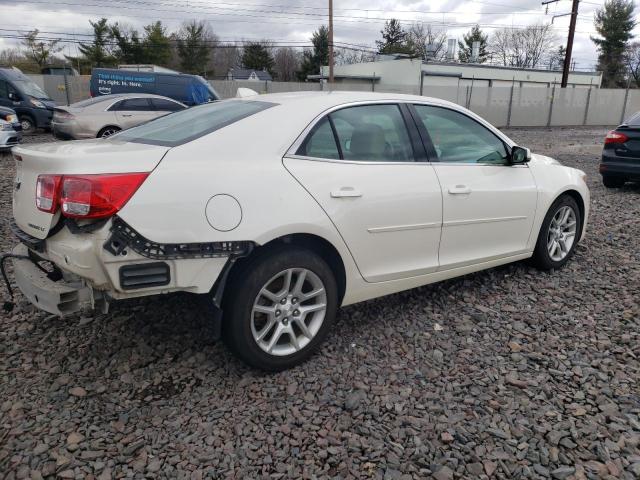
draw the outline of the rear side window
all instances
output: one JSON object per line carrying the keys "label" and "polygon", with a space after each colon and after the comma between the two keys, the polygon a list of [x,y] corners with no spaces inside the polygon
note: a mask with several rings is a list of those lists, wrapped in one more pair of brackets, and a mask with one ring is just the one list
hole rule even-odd
{"label": "rear side window", "polygon": [[220,102],[210,103],[183,110],[160,118],[109,137],[106,141],[119,141],[143,143],[173,147],[184,144],[244,119],[278,104],[268,102],[240,100],[228,100]]}
{"label": "rear side window", "polygon": [[376,104],[350,107],[333,112],[318,123],[310,133],[296,153],[300,155],[318,158],[382,162],[414,162],[414,154],[408,131],[401,112],[399,106],[394,104]]}
{"label": "rear side window", "polygon": [[316,124],[298,151],[298,155],[300,155],[317,158],[332,159],[340,159],[340,156],[332,129],[328,117],[326,117]]}
{"label": "rear side window", "polygon": [[151,98],[150,100],[156,111],[167,111],[172,112],[182,110],[186,108],[181,105],[175,102],[164,99],[155,98]]}

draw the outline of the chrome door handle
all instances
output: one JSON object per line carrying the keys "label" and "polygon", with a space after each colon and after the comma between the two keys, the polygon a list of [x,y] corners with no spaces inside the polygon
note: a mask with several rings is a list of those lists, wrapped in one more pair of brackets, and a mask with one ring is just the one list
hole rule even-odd
{"label": "chrome door handle", "polygon": [[456,185],[452,187],[449,187],[448,192],[449,194],[456,195],[460,195],[469,194],[472,192],[471,188],[470,188],[465,185]]}
{"label": "chrome door handle", "polygon": [[332,198],[353,198],[362,197],[362,193],[352,187],[343,187],[338,190],[333,190],[330,194]]}

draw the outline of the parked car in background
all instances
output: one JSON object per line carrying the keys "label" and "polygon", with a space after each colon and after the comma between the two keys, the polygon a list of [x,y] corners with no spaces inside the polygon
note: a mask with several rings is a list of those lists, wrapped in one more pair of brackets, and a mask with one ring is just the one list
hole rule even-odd
{"label": "parked car in background", "polygon": [[55,102],[34,82],[28,77],[15,68],[6,68],[0,67],[0,105],[15,110],[19,118],[24,133],[31,133],[37,128],[50,128]]}
{"label": "parked car in background", "polygon": [[20,143],[22,139],[22,127],[14,110],[0,106],[0,151],[7,150]]}
{"label": "parked car in background", "polygon": [[599,170],[602,176],[603,183],[606,187],[611,188],[622,187],[626,181],[640,181],[640,112],[637,112],[622,124],[615,129],[609,132],[606,137]]}
{"label": "parked car in background", "polygon": [[[266,370],[286,369],[307,359],[325,338],[340,307],[527,258],[542,270],[558,269],[570,260],[586,228],[590,198],[583,171],[563,166],[549,157],[531,154],[477,115],[451,102],[420,96],[358,92],[306,92],[244,97],[190,108],[100,140],[20,146],[14,149],[19,187],[13,194],[14,231],[22,243],[13,251],[16,282],[33,305],[54,314],[67,314],[108,301],[182,291],[202,294],[203,306],[231,349],[247,363]],[[34,261],[46,261],[56,275],[38,267]]]}
{"label": "parked car in background", "polygon": [[122,130],[136,126],[163,115],[188,108],[183,104],[165,97],[146,94],[121,94],[104,96],[89,99],[67,106],[60,106],[55,108],[52,124],[53,132],[56,138],[65,140],[107,137]]}
{"label": "parked car in background", "polygon": [[160,95],[171,98],[184,104],[190,106],[206,103],[220,99],[220,97],[206,80],[199,76],[179,73],[149,72],[124,69],[115,69],[93,68],[90,83],[90,93],[92,97],[107,95],[126,93],[142,94],[143,93]]}

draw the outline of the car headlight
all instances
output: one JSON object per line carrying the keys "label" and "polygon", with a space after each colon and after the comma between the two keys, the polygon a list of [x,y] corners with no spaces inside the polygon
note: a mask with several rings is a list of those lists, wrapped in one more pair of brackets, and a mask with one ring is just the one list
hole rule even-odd
{"label": "car headlight", "polygon": [[30,102],[34,107],[39,108],[46,108],[45,104],[38,100],[33,98],[30,98]]}
{"label": "car headlight", "polygon": [[18,122],[18,118],[17,115],[11,114],[9,115],[7,115],[5,119],[8,123],[16,123]]}

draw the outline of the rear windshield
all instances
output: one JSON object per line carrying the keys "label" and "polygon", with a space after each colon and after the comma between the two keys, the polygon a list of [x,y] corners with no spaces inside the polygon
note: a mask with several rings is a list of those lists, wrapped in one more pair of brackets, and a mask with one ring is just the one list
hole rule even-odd
{"label": "rear windshield", "polygon": [[238,100],[226,100],[197,106],[168,115],[109,137],[106,141],[119,141],[143,143],[172,147],[184,144],[276,105],[270,102]]}
{"label": "rear windshield", "polygon": [[640,112],[637,112],[628,119],[625,123],[626,125],[636,127],[640,126]]}

